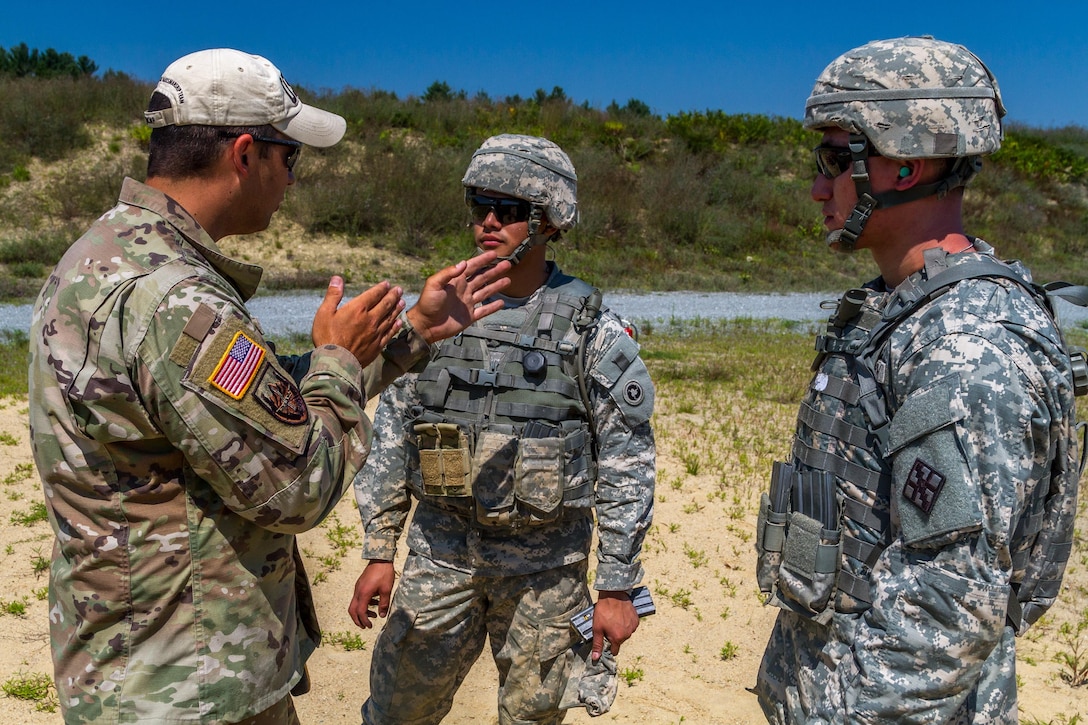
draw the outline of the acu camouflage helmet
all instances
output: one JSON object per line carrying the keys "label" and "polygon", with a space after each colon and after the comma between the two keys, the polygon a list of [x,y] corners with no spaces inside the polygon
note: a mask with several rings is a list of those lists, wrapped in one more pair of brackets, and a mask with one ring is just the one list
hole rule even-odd
{"label": "acu camouflage helmet", "polygon": [[1003,135],[1001,121],[1005,113],[996,79],[979,58],[963,46],[924,36],[874,41],[840,55],[819,75],[806,105],[804,125],[807,129],[836,127],[865,136],[880,154],[896,159],[973,157],[992,153],[999,149]]}
{"label": "acu camouflage helmet", "polygon": [[474,154],[462,181],[469,193],[473,190],[498,192],[527,201],[543,209],[550,224],[560,230],[569,230],[578,222],[577,191],[577,177],[574,167],[566,153],[557,145],[547,139],[526,135],[502,134],[488,138]]}

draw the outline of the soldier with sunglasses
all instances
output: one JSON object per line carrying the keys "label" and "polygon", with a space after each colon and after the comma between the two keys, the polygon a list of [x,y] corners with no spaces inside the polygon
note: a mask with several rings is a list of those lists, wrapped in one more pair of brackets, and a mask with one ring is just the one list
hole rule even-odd
{"label": "soldier with sunglasses", "polygon": [[147,183],[125,179],[119,202],[70,247],[47,281],[32,312],[29,385],[32,444],[56,538],[50,576],[50,632],[58,697],[65,723],[237,723],[283,725],[297,723],[291,695],[307,690],[304,663],[321,636],[294,535],[318,525],[340,500],[367,455],[371,430],[363,408],[391,379],[428,357],[431,344],[502,306],[500,301],[481,303],[508,284],[491,254],[447,268],[429,278],[416,306],[405,312],[400,289],[382,282],[342,305],[343,280],[334,276],[313,322],[313,351],[301,356],[279,356],[245,306],[261,280],[261,268],[227,256],[217,244],[225,236],[263,231],[282,200],[303,144],[328,148],[346,131],[344,118],[303,104],[268,60],[226,48],[188,54],[166,68],[144,115],[151,128]]}
{"label": "soldier with sunglasses", "polygon": [[802,403],[789,460],[776,463],[759,511],[757,579],[769,603],[780,608],[758,675],[755,691],[770,723],[1017,723],[1015,639],[1055,601],[1069,553],[1080,469],[1074,399],[1088,384],[1083,357],[1067,351],[1046,292],[1020,262],[1000,262],[993,247],[963,229],[963,188],[1002,142],[1003,103],[994,76],[976,56],[962,46],[921,36],[871,42],[841,55],[820,74],[806,105],[804,126],[822,133],[811,197],[821,205],[829,246],[841,253],[867,249],[881,276],[843,295],[816,345],[815,374]]}
{"label": "soldier with sunglasses", "polygon": [[[450,709],[456,691],[488,641],[499,674],[498,723],[561,723],[567,708],[586,707],[593,715],[607,711],[616,695],[616,655],[639,624],[630,592],[644,576],[639,553],[652,516],[656,452],[650,424],[654,390],[636,344],[615,315],[602,306],[600,292],[548,261],[548,244],[578,221],[576,173],[566,153],[546,139],[517,135],[489,137],[473,156],[463,180],[476,248],[514,262],[503,297],[505,308],[441,345],[424,371],[404,377],[383,394],[375,418],[374,454],[356,480],[356,495],[365,531],[363,555],[369,561],[356,585],[348,613],[360,627],[371,627],[374,615],[388,618],[375,646],[363,719],[368,725],[439,723]],[[595,525],[599,538],[594,586],[597,591],[591,638],[584,642],[570,620],[592,603],[586,577]],[[414,498],[418,501],[407,534],[408,557],[394,593],[394,556]]]}

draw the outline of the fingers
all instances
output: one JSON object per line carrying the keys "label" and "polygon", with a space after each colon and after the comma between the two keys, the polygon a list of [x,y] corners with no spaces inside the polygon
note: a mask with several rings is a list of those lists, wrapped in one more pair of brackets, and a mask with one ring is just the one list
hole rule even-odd
{"label": "fingers", "polygon": [[472,312],[473,320],[477,321],[501,309],[504,305],[504,301],[499,299],[485,305],[481,305],[473,308]]}
{"label": "fingers", "polygon": [[591,661],[595,663],[600,659],[603,650],[604,640],[603,632],[594,627],[591,651]]}
{"label": "fingers", "polygon": [[317,310],[313,321],[311,335],[314,346],[319,347],[327,342],[333,325],[332,321],[344,293],[344,282],[340,276],[333,276],[330,280],[324,297]]}
{"label": "fingers", "polygon": [[348,608],[348,613],[351,619],[357,627],[366,629],[373,627],[370,619],[371,613],[369,612],[365,601],[361,601],[358,597],[353,597]]}

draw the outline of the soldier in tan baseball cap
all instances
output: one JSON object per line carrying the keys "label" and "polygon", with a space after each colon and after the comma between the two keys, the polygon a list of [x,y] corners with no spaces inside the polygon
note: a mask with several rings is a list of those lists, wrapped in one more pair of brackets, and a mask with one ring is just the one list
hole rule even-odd
{"label": "soldier in tan baseball cap", "polygon": [[222,237],[264,230],[294,179],[293,167],[302,144],[329,147],[342,137],[346,123],[339,116],[305,105],[267,59],[219,48],[187,55],[167,68],[148,105],[151,130],[147,183],[125,178],[118,203],[76,240],[49,277],[33,310],[29,390],[34,453],[56,537],[50,584],[51,637],[56,685],[64,722],[183,722],[297,725],[292,696],[307,690],[305,663],[321,636],[294,535],[317,526],[339,501],[368,454],[373,432],[364,405],[399,374],[429,358],[430,345],[502,306],[502,300],[484,302],[506,286],[509,264],[488,253],[444,269],[427,280],[416,305],[405,311],[400,288],[383,281],[343,304],[344,280],[333,276],[313,323],[313,349],[302,356],[279,356],[245,306],[261,281],[261,267],[228,256],[217,246]]}

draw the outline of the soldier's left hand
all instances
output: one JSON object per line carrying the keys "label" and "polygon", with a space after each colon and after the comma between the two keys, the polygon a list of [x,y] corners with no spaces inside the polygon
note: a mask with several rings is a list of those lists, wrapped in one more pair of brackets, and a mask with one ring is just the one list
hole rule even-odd
{"label": "soldier's left hand", "polygon": [[494,265],[495,252],[487,252],[439,271],[428,278],[417,302],[407,313],[412,324],[419,333],[430,343],[456,335],[472,323],[500,309],[504,305],[500,299],[484,305],[479,304],[508,286],[510,280],[505,276],[511,265],[507,260]]}
{"label": "soldier's left hand", "polygon": [[639,618],[628,593],[624,591],[600,591],[594,610],[593,621],[593,637],[591,651],[591,658],[594,663],[599,659],[603,650],[604,640],[607,637],[612,655],[618,655],[622,643],[629,639],[639,625]]}

